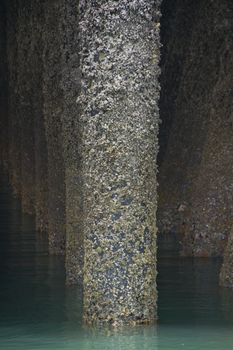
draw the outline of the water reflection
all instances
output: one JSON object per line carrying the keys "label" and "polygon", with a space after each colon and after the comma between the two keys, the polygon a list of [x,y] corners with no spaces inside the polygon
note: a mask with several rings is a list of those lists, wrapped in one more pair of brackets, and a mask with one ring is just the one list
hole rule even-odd
{"label": "water reflection", "polygon": [[158,307],[159,315],[159,321],[158,325],[119,329],[105,328],[85,328],[82,323],[82,291],[76,287],[69,287],[65,285],[64,258],[48,256],[48,243],[45,236],[34,233],[34,223],[32,218],[21,214],[18,201],[9,194],[9,188],[0,186],[0,193],[0,290],[0,348],[6,350],[46,350],[60,349],[67,350],[124,350],[175,350],[179,349],[192,350],[233,350],[233,292],[218,286],[218,275],[221,261],[217,259],[188,259],[176,257],[159,259],[159,273],[158,277],[159,299]]}
{"label": "water reflection", "polygon": [[220,287],[220,292],[221,304],[223,316],[225,323],[230,324],[232,325],[233,319],[233,298],[232,294],[233,294],[232,290],[222,287],[221,289]]}
{"label": "water reflection", "polygon": [[134,328],[116,329],[110,329],[106,328],[101,330],[100,329],[90,330],[85,330],[85,337],[82,349],[97,349],[95,350],[104,349],[108,350],[112,349],[116,349],[123,350],[127,349],[131,350],[135,350],[142,349],[140,350],[152,349],[157,350],[157,326],[139,326]]}
{"label": "water reflection", "polygon": [[218,284],[218,277],[221,264],[221,259],[203,259],[181,258],[177,257],[172,259],[166,258],[159,259],[159,270],[158,283],[160,288],[159,299],[159,312],[160,324],[179,324],[184,325],[198,323],[196,324],[209,325],[218,324],[222,322],[222,309],[220,301],[220,288]]}

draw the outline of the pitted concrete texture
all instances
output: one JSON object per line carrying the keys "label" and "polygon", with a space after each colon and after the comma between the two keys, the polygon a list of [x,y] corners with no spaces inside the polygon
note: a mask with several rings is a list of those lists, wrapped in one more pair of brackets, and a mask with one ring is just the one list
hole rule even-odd
{"label": "pitted concrete texture", "polygon": [[68,284],[82,283],[83,257],[83,243],[82,210],[82,185],[81,162],[79,112],[78,106],[76,100],[80,90],[79,34],[78,29],[79,14],[76,0],[63,1],[63,8],[60,23],[61,36],[64,42],[61,53],[62,57],[62,63],[61,68],[62,72],[63,106],[63,111],[61,119],[62,123],[63,144],[63,148],[65,164],[66,204],[66,275]]}
{"label": "pitted concrete texture", "polygon": [[63,43],[59,29],[62,6],[62,1],[45,2],[45,19],[42,36],[43,38],[43,87],[44,113],[48,154],[48,186],[49,190],[48,197],[48,231],[50,252],[56,254],[65,254],[65,172],[63,154],[62,137],[61,116],[63,112],[63,92],[60,85],[61,79],[61,52]]}
{"label": "pitted concrete texture", "polygon": [[[233,27],[232,21],[233,9],[228,1],[189,1],[183,0],[184,7],[178,1],[176,12],[171,14],[173,19],[170,32],[168,32],[164,62],[161,82],[163,94],[160,105],[161,117],[164,124],[163,129],[167,137],[166,146],[161,144],[162,154],[158,179],[159,183],[158,227],[160,233],[167,232],[181,235],[182,249],[181,254],[191,256],[222,256],[232,224],[233,208],[233,170],[232,85],[233,61],[231,53],[233,49],[231,34]],[[165,0],[167,6],[172,6],[171,2]]]}
{"label": "pitted concrete texture", "polygon": [[159,39],[160,1],[141,0],[101,1],[80,1],[80,45],[82,78],[81,85],[81,93],[78,100],[81,110],[83,191],[84,204],[83,213],[85,255],[84,260],[84,318],[87,323],[102,323],[106,322],[116,325],[123,323],[142,323],[151,322],[156,319],[156,243],[157,171],[156,158],[158,147],[157,135],[158,131],[159,115],[157,104],[159,96]]}
{"label": "pitted concrete texture", "polygon": [[18,57],[18,108],[21,127],[21,199],[22,209],[25,213],[34,214],[35,194],[35,158],[34,151],[35,153],[34,142],[34,113],[32,105],[32,89],[33,83],[31,71],[35,68],[32,66],[33,46],[31,14],[32,3],[22,0],[18,0],[18,33],[17,37]]}

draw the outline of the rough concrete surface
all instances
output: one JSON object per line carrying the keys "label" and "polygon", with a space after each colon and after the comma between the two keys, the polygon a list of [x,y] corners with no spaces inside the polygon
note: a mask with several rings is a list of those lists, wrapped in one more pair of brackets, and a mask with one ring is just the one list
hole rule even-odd
{"label": "rough concrete surface", "polygon": [[159,120],[157,103],[159,95],[158,75],[159,71],[159,1],[122,1],[117,2],[113,1],[97,1],[91,4],[87,1],[80,1],[80,34],[81,40],[80,47],[82,76],[81,87],[81,94],[78,100],[81,111],[83,191],[84,205],[83,213],[84,235],[84,318],[87,323],[109,322],[115,325],[122,323],[142,323],[154,321],[156,317],[156,209],[157,205],[156,158],[158,147],[157,133]]}

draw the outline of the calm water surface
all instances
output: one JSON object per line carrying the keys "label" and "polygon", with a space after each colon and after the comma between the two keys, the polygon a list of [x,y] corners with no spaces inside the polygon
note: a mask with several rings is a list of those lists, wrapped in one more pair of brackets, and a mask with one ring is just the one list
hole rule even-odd
{"label": "calm water surface", "polygon": [[120,349],[135,350],[175,350],[179,349],[194,350],[233,350],[233,295],[230,291],[218,288],[218,275],[220,264],[219,260],[170,258],[160,257],[158,282],[159,296],[159,321],[157,326],[143,327],[120,330],[94,329],[90,330],[82,326],[82,318],[81,293],[74,288],[65,287],[64,265],[62,259],[47,256],[47,243],[44,237],[36,235],[33,229],[34,225],[32,218],[21,215],[19,204],[11,195],[8,187],[1,180],[0,197],[0,350],[7,350],[13,349],[22,350],[83,349],[94,350]]}

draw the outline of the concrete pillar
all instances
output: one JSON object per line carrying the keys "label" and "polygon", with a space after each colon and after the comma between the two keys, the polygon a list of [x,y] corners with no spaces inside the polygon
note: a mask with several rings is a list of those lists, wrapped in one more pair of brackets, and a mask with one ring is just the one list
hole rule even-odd
{"label": "concrete pillar", "polygon": [[44,10],[43,1],[39,0],[35,0],[33,4],[31,20],[32,20],[33,52],[32,63],[34,68],[31,73],[33,80],[33,88],[32,101],[34,117],[35,150],[35,203],[36,225],[36,230],[46,232],[48,228],[48,160],[47,143],[45,131],[45,124],[43,110],[43,63],[42,59],[43,51],[43,46],[42,33],[44,22]]}
{"label": "concrete pillar", "polygon": [[19,22],[17,39],[18,51],[18,82],[19,86],[18,97],[18,101],[19,116],[21,124],[21,197],[22,209],[25,213],[34,214],[35,194],[35,156],[34,133],[34,114],[32,97],[33,93],[32,91],[33,85],[32,72],[34,68],[32,59],[33,55],[32,21],[31,17],[32,9],[32,4],[24,1],[25,0],[19,0],[18,17]]}
{"label": "concrete pillar", "polygon": [[56,254],[64,254],[65,246],[65,173],[63,155],[62,139],[61,116],[63,112],[63,92],[61,86],[61,58],[62,44],[61,35],[59,29],[61,13],[61,1],[53,0],[45,3],[45,18],[42,37],[43,37],[43,87],[44,113],[48,154],[48,186],[49,190],[48,199],[48,231],[50,252]]}
{"label": "concrete pillar", "polygon": [[62,126],[63,134],[63,148],[65,164],[66,203],[66,268],[67,284],[73,284],[82,281],[83,259],[82,208],[82,189],[81,162],[80,137],[79,112],[78,106],[76,100],[79,94],[80,88],[79,37],[78,28],[77,24],[79,20],[77,2],[76,0],[69,0],[64,2],[64,8],[62,12],[60,28],[64,43],[62,53],[62,78],[63,100]]}
{"label": "concrete pillar", "polygon": [[19,33],[18,32],[18,1],[10,0],[6,2],[7,14],[7,53],[8,75],[8,149],[9,159],[8,163],[9,171],[9,178],[14,194],[19,196],[21,192],[21,126],[18,108],[19,101],[18,90],[18,71],[19,67],[18,54],[18,42],[17,38]]}
{"label": "concrete pillar", "polygon": [[158,148],[157,138],[159,118],[158,106],[159,88],[158,80],[160,47],[159,38],[160,1],[144,0],[139,1],[127,0],[103,2],[99,0],[94,2],[80,1],[80,44],[82,79],[80,96],[78,100],[81,110],[80,118],[82,138],[83,205],[84,245],[85,250],[84,265],[84,318],[87,323],[97,323],[108,322],[114,325],[125,323],[147,323],[156,320],[156,246],[157,170],[156,159]]}

